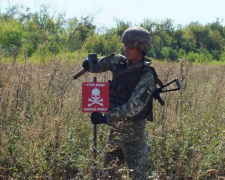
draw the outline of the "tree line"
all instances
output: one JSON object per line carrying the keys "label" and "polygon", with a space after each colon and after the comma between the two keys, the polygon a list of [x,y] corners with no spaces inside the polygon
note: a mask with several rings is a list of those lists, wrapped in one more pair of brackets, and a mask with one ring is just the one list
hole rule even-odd
{"label": "tree line", "polygon": [[[123,46],[120,41],[120,38],[125,29],[135,24],[116,19],[115,22],[116,26],[111,28],[105,28],[104,31],[99,31],[97,27],[94,23],[95,16],[92,14],[84,16],[79,19],[75,17],[66,20],[66,13],[53,13],[49,11],[49,7],[45,5],[41,5],[39,12],[31,13],[29,8],[27,8],[22,5],[15,5],[0,13],[0,56],[13,59],[28,57],[45,57],[62,53],[74,53],[81,50],[87,53],[95,52],[102,55],[106,55],[114,53],[123,53]],[[156,22],[149,19],[146,19],[138,25],[148,29],[152,36],[152,49],[148,52],[147,56],[160,60],[165,60],[176,61],[180,59],[185,59],[192,62],[198,62],[225,61],[225,28],[218,18],[214,22],[203,25],[197,22],[192,22],[185,26],[175,26],[171,19],[167,19],[161,22]]]}

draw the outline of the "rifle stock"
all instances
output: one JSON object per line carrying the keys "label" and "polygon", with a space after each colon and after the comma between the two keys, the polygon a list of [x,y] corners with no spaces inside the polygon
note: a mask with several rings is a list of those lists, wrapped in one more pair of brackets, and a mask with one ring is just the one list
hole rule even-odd
{"label": "rifle stock", "polygon": [[[181,87],[178,79],[174,79],[174,80],[159,88],[156,88],[154,92],[153,93],[153,97],[157,100],[158,100],[161,105],[163,106],[165,103],[163,99],[161,98],[160,93],[168,92],[170,91],[174,91],[181,90]],[[173,83],[176,82],[177,88],[172,89],[168,89],[164,90],[163,89]]]}

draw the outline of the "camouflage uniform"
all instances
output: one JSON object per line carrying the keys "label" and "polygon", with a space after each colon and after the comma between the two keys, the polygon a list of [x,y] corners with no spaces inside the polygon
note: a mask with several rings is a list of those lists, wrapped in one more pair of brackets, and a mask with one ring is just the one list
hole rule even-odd
{"label": "camouflage uniform", "polygon": [[[116,162],[118,166],[119,166],[126,162],[130,170],[130,178],[139,180],[143,179],[147,179],[147,175],[148,153],[148,149],[145,130],[146,124],[146,119],[139,119],[134,121],[132,118],[133,117],[143,110],[143,109],[147,104],[155,87],[153,75],[149,72],[147,72],[142,75],[135,88],[133,92],[127,102],[117,107],[113,108],[108,112],[104,114],[107,118],[107,123],[110,127],[110,131],[108,143],[108,147],[105,159],[105,166],[109,167],[112,163]],[[114,72],[115,64],[117,64],[120,60],[126,58],[121,55],[110,55],[99,60],[100,72],[109,71]],[[128,64],[128,69],[139,68],[145,66],[149,66],[149,63],[145,59],[135,64]],[[144,96],[146,98],[140,98]]]}

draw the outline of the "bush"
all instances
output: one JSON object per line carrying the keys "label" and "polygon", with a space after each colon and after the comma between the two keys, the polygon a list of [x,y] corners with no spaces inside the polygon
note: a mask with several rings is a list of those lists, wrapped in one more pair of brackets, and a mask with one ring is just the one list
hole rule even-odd
{"label": "bush", "polygon": [[207,52],[200,52],[198,53],[190,52],[184,57],[188,60],[187,61],[191,62],[202,63],[206,63],[212,61],[213,61],[213,59],[212,55]]}
{"label": "bush", "polygon": [[122,45],[123,46],[120,42],[120,40],[119,36],[111,34],[112,35],[99,35],[95,34],[88,37],[87,40],[84,45],[85,50],[89,53],[93,53],[93,52],[98,54],[107,55],[114,53],[121,53],[122,49]]}

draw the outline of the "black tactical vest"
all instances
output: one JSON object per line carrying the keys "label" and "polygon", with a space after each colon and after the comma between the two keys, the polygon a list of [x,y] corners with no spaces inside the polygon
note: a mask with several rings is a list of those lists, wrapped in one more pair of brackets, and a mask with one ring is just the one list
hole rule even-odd
{"label": "black tactical vest", "polygon": [[[128,60],[124,59],[123,58],[114,68],[113,77],[112,81],[109,81],[110,87],[110,110],[127,102],[131,96],[141,77],[144,73],[149,72],[153,73],[152,72],[150,67],[143,66],[143,67],[132,69],[127,69]],[[152,118],[152,107],[153,98],[151,97],[149,102],[147,105],[139,114],[132,118],[128,118],[131,120],[142,120],[146,118],[149,114]],[[150,118],[151,121],[153,119],[151,118]]]}

